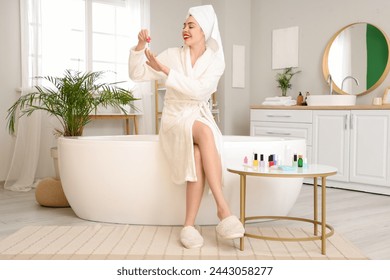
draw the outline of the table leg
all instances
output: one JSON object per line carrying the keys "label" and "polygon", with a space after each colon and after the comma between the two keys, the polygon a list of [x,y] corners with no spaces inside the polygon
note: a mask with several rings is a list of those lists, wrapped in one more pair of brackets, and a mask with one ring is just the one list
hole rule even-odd
{"label": "table leg", "polygon": [[137,116],[135,115],[133,116],[134,126],[134,132],[137,136],[138,134],[138,129]]}
{"label": "table leg", "polygon": [[125,120],[125,131],[126,135],[130,135],[130,125],[129,120],[127,117]]}
{"label": "table leg", "polygon": [[318,178],[316,177],[314,177],[314,184],[313,188],[314,192],[313,198],[314,196],[314,222],[315,220],[314,227],[314,235],[318,235],[318,224],[317,226],[318,218]]}
{"label": "table leg", "polygon": [[[246,196],[246,175],[242,174],[240,176],[240,220],[244,227],[245,229],[245,222]],[[240,238],[240,250],[243,251],[244,249],[244,236]]]}
{"label": "table leg", "polygon": [[322,207],[321,212],[322,216],[321,223],[322,228],[321,229],[321,251],[324,256],[326,253],[326,177],[324,177],[326,176],[322,177],[322,196],[321,194],[322,200]]}

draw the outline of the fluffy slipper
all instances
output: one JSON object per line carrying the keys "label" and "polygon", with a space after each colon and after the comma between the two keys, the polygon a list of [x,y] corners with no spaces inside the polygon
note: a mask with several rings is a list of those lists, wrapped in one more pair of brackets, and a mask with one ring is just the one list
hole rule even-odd
{"label": "fluffy slipper", "polygon": [[244,236],[245,229],[240,221],[237,217],[232,215],[232,216],[227,217],[224,219],[217,225],[216,230],[217,232],[222,238],[227,239],[231,239],[240,238]]}
{"label": "fluffy slipper", "polygon": [[197,229],[196,229],[192,226],[186,226],[181,230],[180,237],[181,242],[185,248],[189,249],[198,248],[202,246],[204,241],[202,236],[200,234]]}

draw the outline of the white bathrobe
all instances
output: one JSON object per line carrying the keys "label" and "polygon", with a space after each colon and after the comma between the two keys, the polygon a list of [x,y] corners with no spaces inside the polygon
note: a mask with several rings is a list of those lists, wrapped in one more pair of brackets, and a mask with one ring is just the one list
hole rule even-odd
{"label": "white bathrobe", "polygon": [[172,171],[171,178],[174,183],[181,184],[187,181],[197,181],[195,165],[192,131],[193,124],[196,120],[201,121],[209,126],[213,132],[214,137],[217,149],[221,152],[222,139],[220,131],[213,117],[209,107],[208,102],[211,96],[217,89],[218,82],[224,71],[225,65],[224,60],[219,57],[213,50],[207,48],[203,55],[199,57],[194,66],[192,68],[189,48],[187,46],[180,48],[171,48],[163,52],[157,57],[160,62],[170,68],[170,74],[167,76],[161,72],[157,72],[145,64],[145,59],[144,50],[140,51],[131,50],[129,60],[129,74],[131,79],[135,81],[139,81],[165,79],[166,90],[163,109],[159,136],[162,147]]}

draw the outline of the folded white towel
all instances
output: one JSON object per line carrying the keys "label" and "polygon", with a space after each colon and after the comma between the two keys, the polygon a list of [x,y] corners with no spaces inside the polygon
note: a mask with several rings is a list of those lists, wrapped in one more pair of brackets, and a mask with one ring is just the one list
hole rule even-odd
{"label": "folded white towel", "polygon": [[278,101],[265,101],[261,104],[263,105],[280,106],[292,106],[296,105],[296,100],[290,100],[288,101],[282,101],[284,102]]}
{"label": "folded white towel", "polygon": [[292,97],[290,96],[277,96],[273,97],[266,97],[265,100],[268,101],[287,101],[292,99]]}

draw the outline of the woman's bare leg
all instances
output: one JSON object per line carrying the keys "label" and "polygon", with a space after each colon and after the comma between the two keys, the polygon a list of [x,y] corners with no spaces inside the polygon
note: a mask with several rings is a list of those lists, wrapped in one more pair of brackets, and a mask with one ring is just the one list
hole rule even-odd
{"label": "woman's bare leg", "polygon": [[187,182],[186,197],[186,214],[184,226],[193,226],[195,222],[196,216],[198,212],[203,194],[204,191],[205,181],[200,151],[198,145],[194,145],[194,152],[196,171],[198,181],[194,182]]}
{"label": "woman's bare leg", "polygon": [[220,220],[221,220],[231,215],[229,207],[224,197],[222,190],[222,167],[220,157],[217,149],[215,143],[214,136],[211,130],[208,126],[203,123],[199,121],[195,121],[192,130],[194,143],[199,147],[200,155],[203,167],[204,172],[217,205],[217,214]]}
{"label": "woman's bare leg", "polygon": [[202,165],[200,151],[198,146],[194,144],[194,153],[196,170],[197,180],[196,182],[187,182],[186,199],[186,213],[184,226],[181,231],[180,235],[180,239],[183,246],[190,249],[193,248],[198,248],[202,246],[204,242],[203,238],[197,229],[194,228],[195,221],[200,205],[204,190],[205,182],[205,178]]}

